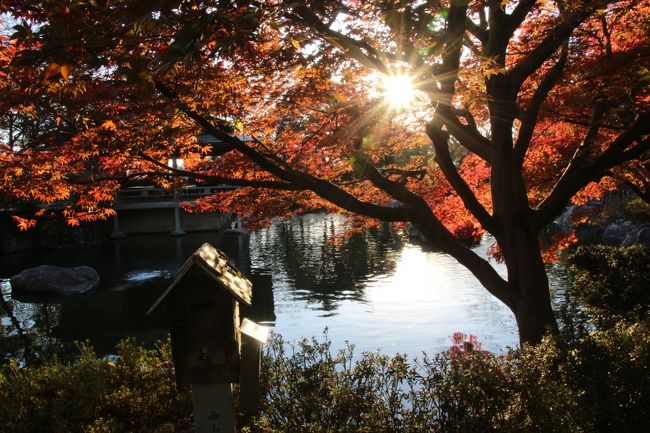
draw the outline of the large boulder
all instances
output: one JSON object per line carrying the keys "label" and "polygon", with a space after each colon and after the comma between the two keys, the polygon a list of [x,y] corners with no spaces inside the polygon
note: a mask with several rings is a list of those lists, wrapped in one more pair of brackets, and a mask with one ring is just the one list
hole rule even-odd
{"label": "large boulder", "polygon": [[625,219],[619,219],[607,225],[604,229],[602,242],[607,245],[614,246],[628,245],[636,242],[632,238],[637,229],[637,225],[632,221]]}
{"label": "large boulder", "polygon": [[82,266],[71,268],[45,265],[32,268],[26,269],[11,278],[12,293],[12,297],[19,300],[23,299],[28,300],[57,300],[72,296],[77,296],[89,292],[98,286],[100,279],[96,271],[92,268],[88,266]]}
{"label": "large boulder", "polygon": [[565,210],[554,222],[557,232],[565,234],[571,233],[574,229],[574,226],[572,218],[573,214],[576,209],[576,206],[571,204]]}
{"label": "large boulder", "polygon": [[638,231],[637,236],[636,242],[643,245],[650,246],[650,225],[645,225]]}

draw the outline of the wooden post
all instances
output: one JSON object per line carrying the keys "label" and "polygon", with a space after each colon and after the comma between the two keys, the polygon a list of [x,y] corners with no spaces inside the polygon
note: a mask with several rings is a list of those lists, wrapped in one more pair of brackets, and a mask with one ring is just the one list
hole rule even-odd
{"label": "wooden post", "polygon": [[[181,216],[179,202],[179,195],[178,186],[176,181],[174,181],[173,191],[174,213],[174,230],[170,233],[172,237],[173,236],[183,236],[187,233],[183,229],[181,223]],[[172,154],[172,166],[175,170],[177,167],[177,158]]]}
{"label": "wooden post", "polygon": [[242,353],[241,364],[240,387],[240,396],[239,400],[241,412],[247,415],[257,415],[259,412],[259,393],[262,343],[255,339],[244,334],[242,337]]}
{"label": "wooden post", "polygon": [[242,336],[242,350],[240,377],[240,409],[244,414],[251,415],[257,415],[259,411],[259,394],[261,354],[262,344],[268,340],[269,328],[265,327],[245,318],[242,322],[240,329]]}
{"label": "wooden post", "polygon": [[109,239],[122,239],[126,238],[126,234],[124,232],[120,230],[118,213],[116,212],[113,217],[113,230],[109,237],[111,238]]}
{"label": "wooden post", "polygon": [[193,413],[196,433],[235,433],[235,421],[233,407],[233,403],[232,388],[230,383],[218,383],[207,385],[192,384],[192,391]]}

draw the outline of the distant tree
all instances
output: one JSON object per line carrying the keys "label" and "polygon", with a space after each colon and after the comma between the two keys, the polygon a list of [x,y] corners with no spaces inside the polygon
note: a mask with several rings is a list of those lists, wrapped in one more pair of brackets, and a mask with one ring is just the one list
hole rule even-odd
{"label": "distant tree", "polygon": [[[648,0],[592,1],[570,0],[407,1],[403,0],[345,1],[71,0],[26,1],[3,0],[0,5],[17,24],[12,35],[2,37],[0,113],[20,112],[70,131],[62,142],[48,136],[19,148],[3,145],[0,162],[2,188],[21,200],[70,200],[65,212],[69,223],[110,215],[111,195],[126,178],[147,178],[169,187],[172,175],[245,187],[198,204],[197,208],[230,209],[254,219],[318,208],[343,211],[378,220],[411,223],[430,241],[465,265],[491,293],[513,310],[522,342],[537,343],[548,330],[557,330],[538,235],[573,200],[579,203],[627,181],[641,191],[646,188],[649,139]],[[483,230],[492,234],[508,272],[505,278],[458,239],[478,236]],[[171,155],[184,158],[183,170],[166,167]],[[195,139],[203,132],[216,138],[209,143]]]}

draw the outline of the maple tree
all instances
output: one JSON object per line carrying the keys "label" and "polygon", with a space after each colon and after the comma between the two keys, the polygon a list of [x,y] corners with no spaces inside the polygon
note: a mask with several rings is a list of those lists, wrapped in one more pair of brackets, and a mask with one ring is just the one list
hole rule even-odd
{"label": "maple tree", "polygon": [[[648,0],[528,0],[342,1],[77,0],[1,1],[0,6],[13,30],[0,36],[0,114],[4,123],[34,125],[28,139],[12,142],[5,125],[0,159],[0,183],[7,199],[50,203],[63,200],[69,224],[110,216],[113,193],[131,179],[146,179],[168,188],[187,181],[229,184],[241,188],[197,201],[193,208],[234,211],[256,221],[316,209],[343,211],[372,219],[412,224],[431,242],[466,266],[489,292],[506,304],[516,316],[521,342],[537,343],[547,331],[557,329],[538,235],[574,200],[583,202],[623,183],[647,197],[650,142]],[[498,253],[507,267],[507,277],[501,277],[488,262],[469,249],[462,238],[475,238],[485,231],[495,237]],[[409,77],[415,92],[407,107],[388,101],[381,76]],[[183,168],[168,167],[169,158],[183,158]],[[196,140],[199,134],[211,134],[213,141]],[[16,219],[26,228],[34,223],[32,219]]]}

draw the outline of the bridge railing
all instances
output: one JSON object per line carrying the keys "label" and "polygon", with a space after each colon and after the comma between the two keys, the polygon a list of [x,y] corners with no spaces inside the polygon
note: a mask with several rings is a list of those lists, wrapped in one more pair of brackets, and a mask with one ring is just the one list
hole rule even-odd
{"label": "bridge railing", "polygon": [[[169,189],[150,187],[139,187],[120,190],[116,193],[116,203],[136,203],[149,202],[174,201],[174,191]],[[236,187],[226,186],[193,186],[180,189],[178,192],[178,197],[179,201],[190,201],[202,197],[216,194],[223,191],[234,189]]]}

